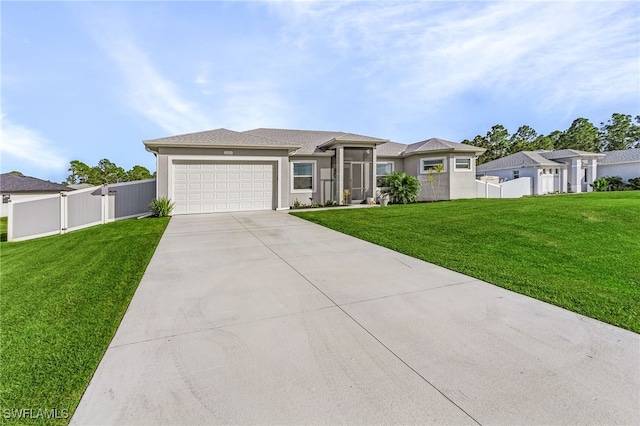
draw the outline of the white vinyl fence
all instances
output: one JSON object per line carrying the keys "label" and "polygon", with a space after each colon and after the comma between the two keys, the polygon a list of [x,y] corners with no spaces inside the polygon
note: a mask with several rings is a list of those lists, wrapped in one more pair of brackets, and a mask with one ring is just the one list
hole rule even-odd
{"label": "white vinyl fence", "polygon": [[156,191],[156,179],[145,180],[112,184],[65,192],[58,194],[40,196],[26,200],[9,201],[9,207],[7,237],[7,241],[18,241],[58,234],[118,220],[141,216],[149,212],[149,204],[155,199]]}
{"label": "white vinyl fence", "polygon": [[477,192],[477,198],[519,198],[528,195],[532,195],[532,178],[528,177],[523,177],[507,181],[497,184],[476,180]]}

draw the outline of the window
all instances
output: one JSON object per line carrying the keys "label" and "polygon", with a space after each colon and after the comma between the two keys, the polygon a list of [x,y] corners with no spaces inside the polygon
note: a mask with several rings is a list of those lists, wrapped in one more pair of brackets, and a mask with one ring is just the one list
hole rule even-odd
{"label": "window", "polygon": [[439,165],[443,166],[442,172],[446,172],[446,166],[444,158],[424,158],[420,160],[420,174],[428,174],[429,170],[433,169]]}
{"label": "window", "polygon": [[292,192],[315,192],[315,182],[314,178],[315,162],[304,162],[301,161],[297,162],[292,162]]}
{"label": "window", "polygon": [[389,174],[393,173],[393,163],[391,162],[383,162],[381,163],[376,163],[376,185],[379,187],[383,186],[382,185],[382,181],[383,177]]}
{"label": "window", "polygon": [[471,171],[471,159],[469,158],[455,158],[455,170],[458,171]]}
{"label": "window", "polygon": [[514,170],[513,173],[513,179],[518,179],[520,176],[519,170]]}
{"label": "window", "polygon": [[2,202],[4,203],[8,203],[10,199],[10,194],[3,194],[2,197]]}
{"label": "window", "polygon": [[555,174],[558,175],[559,174],[559,170],[557,167],[555,170]]}

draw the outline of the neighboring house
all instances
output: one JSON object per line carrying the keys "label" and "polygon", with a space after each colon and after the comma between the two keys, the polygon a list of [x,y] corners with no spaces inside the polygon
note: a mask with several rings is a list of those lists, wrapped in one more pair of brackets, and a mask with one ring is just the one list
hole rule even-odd
{"label": "neighboring house", "polygon": [[443,164],[443,172],[438,175],[438,199],[476,198],[475,167],[477,156],[484,152],[482,148],[436,139],[406,145],[379,138],[341,132],[259,128],[243,132],[221,129],[143,141],[147,150],[154,153],[157,163],[157,197],[169,197],[175,204],[174,214],[273,209],[287,209],[297,201],[303,204],[328,202],[363,203],[378,196],[381,176],[397,171],[403,171],[418,178],[422,184],[419,200],[434,199],[428,180],[428,170],[439,164]]}
{"label": "neighboring house", "polygon": [[523,151],[477,166],[477,176],[498,176],[502,182],[523,177],[531,177],[532,187],[531,194],[538,195],[553,193],[559,193],[572,192],[576,193],[593,191],[590,185],[597,177],[597,164],[606,154],[588,152],[568,149],[554,151]]}
{"label": "neighboring house", "polygon": [[640,177],[640,148],[632,149],[604,152],[605,156],[598,160],[597,171],[597,178],[608,176],[619,176],[626,181],[633,178]]}
{"label": "neighboring house", "polygon": [[19,200],[31,198],[42,195],[53,194],[57,194],[63,191],[70,191],[74,189],[63,185],[28,176],[24,176],[16,173],[5,173],[0,175],[0,191],[2,195],[2,205],[0,217],[4,217],[8,216],[8,204],[9,200]]}

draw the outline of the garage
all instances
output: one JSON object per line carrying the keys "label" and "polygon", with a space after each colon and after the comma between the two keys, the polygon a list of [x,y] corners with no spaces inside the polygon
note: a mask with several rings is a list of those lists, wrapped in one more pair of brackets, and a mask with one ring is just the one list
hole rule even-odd
{"label": "garage", "polygon": [[174,161],[172,181],[173,189],[172,199],[175,203],[174,214],[187,214],[242,211],[269,210],[273,208],[273,198],[274,163],[266,162],[226,162]]}

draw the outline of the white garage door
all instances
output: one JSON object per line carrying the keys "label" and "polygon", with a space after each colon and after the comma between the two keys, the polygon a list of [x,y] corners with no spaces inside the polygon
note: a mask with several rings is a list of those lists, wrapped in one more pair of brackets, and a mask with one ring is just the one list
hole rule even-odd
{"label": "white garage door", "polygon": [[173,168],[173,200],[175,204],[174,213],[179,214],[263,210],[272,209],[273,164],[263,163],[225,163],[175,162]]}

